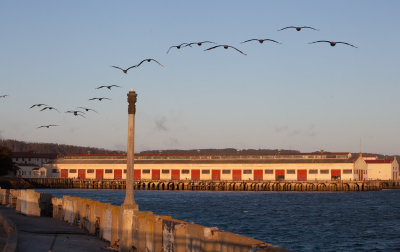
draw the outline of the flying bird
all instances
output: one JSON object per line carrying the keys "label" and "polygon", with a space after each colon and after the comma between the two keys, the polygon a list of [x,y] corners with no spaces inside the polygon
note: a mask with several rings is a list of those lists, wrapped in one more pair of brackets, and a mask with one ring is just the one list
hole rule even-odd
{"label": "flying bird", "polygon": [[251,39],[247,40],[240,43],[245,43],[253,41],[257,41],[261,44],[265,41],[269,41],[274,42],[280,44],[281,44],[280,42],[270,39]]}
{"label": "flying bird", "polygon": [[117,85],[110,85],[108,86],[100,86],[95,89],[108,88],[110,91],[112,87],[121,87]]}
{"label": "flying bird", "polygon": [[38,107],[45,106],[49,106],[45,104],[35,104],[31,106],[30,109],[37,106]]}
{"label": "flying bird", "polygon": [[76,110],[70,110],[72,111],[67,111],[64,113],[73,113],[74,116],[80,116],[85,118],[86,117],[82,115],[85,114],[84,112]]}
{"label": "flying bird", "polygon": [[97,113],[98,113],[96,110],[84,107],[77,107],[84,110],[87,112],[89,111],[93,111]]}
{"label": "flying bird", "polygon": [[122,67],[114,66],[110,66],[118,69],[119,69],[123,71],[123,73],[127,74],[127,71],[137,66],[135,65],[133,66],[132,66],[126,69],[120,68]]}
{"label": "flying bird", "polygon": [[168,54],[171,49],[174,48],[180,49],[180,48],[185,46],[189,44],[187,43],[181,43],[181,44],[173,46],[172,46],[168,49],[167,54]]}
{"label": "flying bird", "polygon": [[4,98],[10,95],[3,95],[1,96],[0,97],[0,98]]}
{"label": "flying bird", "polygon": [[219,47],[223,47],[225,49],[232,48],[239,52],[240,53],[244,55],[248,55],[238,49],[232,46],[228,45],[216,45],[218,46],[211,47],[207,49],[203,50],[205,51],[214,49]]}
{"label": "flying bird", "polygon": [[209,41],[203,41],[199,42],[194,42],[188,43],[185,45],[183,46],[186,47],[188,46],[191,47],[191,45],[198,44],[196,45],[201,46],[203,44],[209,43],[216,44],[215,42]]}
{"label": "flying bird", "polygon": [[296,29],[296,31],[301,31],[301,29],[310,29],[318,31],[319,30],[312,27],[306,26],[297,27],[295,26],[287,26],[289,27],[284,27],[284,28],[277,30],[280,31],[287,29]]}
{"label": "flying bird", "polygon": [[143,63],[147,61],[148,62],[154,61],[155,62],[158,64],[163,67],[163,65],[156,60],[154,59],[148,58],[150,59],[145,59],[140,62],[140,63],[135,66],[138,67]]}
{"label": "flying bird", "polygon": [[55,111],[59,112],[56,108],[49,106],[47,106],[43,108],[39,111],[43,111],[47,109],[50,110],[57,110]]}
{"label": "flying bird", "polygon": [[102,97],[98,98],[92,98],[88,100],[97,100],[102,101],[103,99],[112,100],[109,98]]}
{"label": "flying bird", "polygon": [[47,128],[56,126],[60,126],[59,125],[55,125],[52,124],[48,125],[43,125],[36,128]]}
{"label": "flying bird", "polygon": [[347,45],[357,48],[359,48],[355,46],[346,42],[338,42],[323,40],[319,41],[310,42],[309,44],[318,43],[322,42],[323,44],[323,42],[327,43],[331,44],[329,45],[333,47],[337,44],[343,44]]}

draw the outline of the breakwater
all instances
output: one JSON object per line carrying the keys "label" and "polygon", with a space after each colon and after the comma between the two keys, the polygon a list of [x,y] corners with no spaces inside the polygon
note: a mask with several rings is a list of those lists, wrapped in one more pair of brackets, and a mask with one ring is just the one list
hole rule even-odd
{"label": "breakwater", "polygon": [[[49,216],[73,224],[102,239],[110,242],[110,245],[122,251],[167,251],[171,252],[178,251],[282,251],[286,250],[255,239],[221,230],[215,227],[207,227],[174,219],[169,216],[160,216],[148,211],[131,210],[126,208],[79,197],[64,196],[60,198],[53,197],[49,194],[36,192],[32,190],[18,190],[0,189],[0,204],[13,207],[22,214],[33,216]],[[127,239],[132,240],[132,247],[120,247],[121,243]],[[126,237],[127,233],[131,236]]]}
{"label": "breakwater", "polygon": [[[134,190],[181,190],[204,191],[327,191],[372,191],[386,189],[400,189],[400,181],[387,181],[379,180],[357,181],[346,181],[342,180],[334,181],[248,181],[212,181],[184,180],[163,181],[145,180],[134,180]],[[114,180],[73,179],[49,178],[33,178],[27,180],[36,187],[41,188],[63,188],[86,189],[125,189],[125,180],[118,179]]]}

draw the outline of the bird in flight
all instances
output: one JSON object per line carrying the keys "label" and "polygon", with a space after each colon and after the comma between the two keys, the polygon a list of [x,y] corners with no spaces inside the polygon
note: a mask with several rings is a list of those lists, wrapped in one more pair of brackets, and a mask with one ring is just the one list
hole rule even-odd
{"label": "bird in flight", "polygon": [[77,107],[79,110],[79,108],[85,110],[86,112],[90,111],[94,111],[94,112],[98,113],[96,110],[84,107]]}
{"label": "bird in flight", "polygon": [[97,100],[102,101],[103,99],[112,100],[109,98],[102,97],[98,98],[92,98],[88,100]]}
{"label": "bird in flight", "polygon": [[167,54],[168,54],[171,49],[174,48],[180,49],[182,47],[186,47],[184,46],[188,45],[188,43],[181,43],[181,44],[173,46],[172,46],[168,49]]}
{"label": "bird in flight", "polygon": [[163,65],[156,60],[155,59],[151,59],[149,58],[150,59],[145,59],[140,62],[140,63],[135,66],[136,67],[138,67],[143,63],[147,61],[148,62],[154,61],[155,62],[158,64],[163,67]]}
{"label": "bird in flight", "polygon": [[296,31],[301,31],[301,29],[310,29],[318,31],[319,30],[312,27],[306,26],[297,27],[295,26],[287,26],[289,27],[284,27],[284,28],[277,30],[280,31],[287,29],[296,29]]}
{"label": "bird in flight", "polygon": [[0,98],[4,98],[10,95],[1,95]]}
{"label": "bird in flight", "polygon": [[261,44],[265,41],[269,41],[274,42],[280,44],[281,44],[280,42],[270,39],[251,39],[247,40],[240,43],[245,43],[253,41],[257,41]]}
{"label": "bird in flight", "polygon": [[55,125],[52,124],[48,125],[43,125],[36,128],[47,128],[56,126],[60,126],[59,125]]}
{"label": "bird in flight", "polygon": [[45,104],[35,104],[31,106],[30,109],[37,106],[38,107],[45,106],[49,106]]}
{"label": "bird in flight", "polygon": [[223,47],[225,49],[232,48],[239,52],[240,53],[244,55],[248,55],[238,49],[232,46],[228,45],[216,45],[218,46],[211,47],[207,49],[203,50],[205,51],[214,49],[219,47]]}
{"label": "bird in flight", "polygon": [[56,108],[49,106],[47,106],[43,108],[39,111],[43,111],[47,109],[50,110],[57,110],[55,111],[59,112]]}
{"label": "bird in flight", "polygon": [[80,116],[85,118],[86,117],[82,115],[85,114],[84,112],[76,110],[71,110],[69,111],[64,112],[67,113],[73,113],[74,116]]}
{"label": "bird in flight", "polygon": [[100,86],[95,89],[108,88],[110,91],[112,87],[121,87],[117,85],[110,85],[108,86]]}
{"label": "bird in flight", "polygon": [[126,69],[124,69],[120,67],[116,66],[111,66],[118,69],[119,69],[123,71],[123,73],[127,74],[127,71],[137,66],[135,65],[133,66],[132,66]]}
{"label": "bird in flight", "polygon": [[191,45],[198,44],[196,45],[201,46],[203,44],[209,43],[216,44],[215,42],[209,41],[203,41],[199,42],[194,42],[188,43],[185,45],[183,46],[186,47],[188,46],[191,47]]}
{"label": "bird in flight", "polygon": [[311,44],[323,42],[331,44],[329,45],[333,47],[337,44],[343,44],[347,45],[357,48],[359,48],[355,46],[346,42],[338,42],[323,40],[319,41],[316,41],[308,43]]}

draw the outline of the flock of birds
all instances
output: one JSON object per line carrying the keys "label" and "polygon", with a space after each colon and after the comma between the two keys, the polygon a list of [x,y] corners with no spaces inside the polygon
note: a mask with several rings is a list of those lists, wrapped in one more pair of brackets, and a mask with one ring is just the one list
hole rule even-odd
{"label": "flock of birds", "polygon": [[[179,50],[186,47],[192,47],[192,45],[202,46],[204,44],[212,44],[214,45],[206,49],[203,51],[208,51],[213,50],[217,48],[232,49],[243,55],[247,55],[247,54],[235,47],[230,45],[224,44],[218,44],[214,42],[210,41],[202,41],[196,42],[181,43],[177,45],[170,46],[167,51],[167,55],[171,49],[175,48]],[[127,68],[123,68],[118,66],[110,66],[120,70],[125,74],[127,74],[129,70],[134,69],[140,67],[143,63],[147,63],[154,62],[162,67],[164,67],[161,63],[154,59],[150,58],[141,61],[137,64]],[[91,111],[97,113],[97,111],[91,108],[79,106],[72,110],[64,111],[77,117],[78,116],[85,118],[86,113]],[[309,44],[322,43],[328,43],[332,48],[338,44],[342,44],[356,48],[358,47],[346,42],[340,41],[319,40],[317,41],[309,42]],[[29,109],[33,108],[38,107],[40,112],[45,111],[49,111],[54,110],[60,112],[57,108],[46,104],[40,103],[38,104],[33,104]],[[269,42],[278,44],[282,44],[282,43],[272,39],[258,39],[254,38],[243,41],[241,44],[252,42],[257,42],[261,44],[265,42]],[[289,29],[293,29],[297,31],[301,31],[303,29],[308,29],[312,30],[319,31],[318,29],[308,26],[289,26],[280,29],[277,31],[281,31]],[[102,85],[94,89],[101,89],[105,88],[111,91],[112,88],[122,88],[117,85]],[[90,101],[94,101],[111,100],[110,98],[104,97],[96,97],[88,99]],[[49,124],[47,125],[42,125],[36,128],[47,128],[60,126],[56,124]],[[6,94],[4,95],[0,95],[0,98],[5,98],[10,96]]]}

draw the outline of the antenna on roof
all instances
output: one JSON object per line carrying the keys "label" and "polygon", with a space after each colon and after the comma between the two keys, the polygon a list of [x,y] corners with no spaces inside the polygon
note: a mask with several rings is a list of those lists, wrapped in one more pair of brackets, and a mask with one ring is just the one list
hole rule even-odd
{"label": "antenna on roof", "polygon": [[362,157],[362,145],[361,136],[360,139],[360,157]]}

